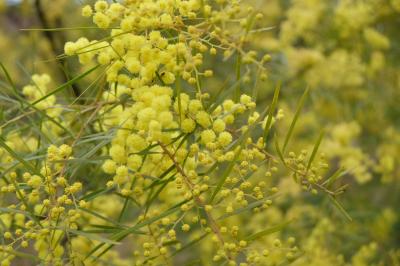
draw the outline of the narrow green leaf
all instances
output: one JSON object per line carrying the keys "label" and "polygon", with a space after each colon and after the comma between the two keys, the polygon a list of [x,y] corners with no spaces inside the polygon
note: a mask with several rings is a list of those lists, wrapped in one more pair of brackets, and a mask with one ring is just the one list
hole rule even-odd
{"label": "narrow green leaf", "polygon": [[0,66],[5,74],[6,78],[8,82],[11,86],[15,95],[19,98],[19,95],[15,85],[12,80],[11,77],[8,72],[4,65],[0,62]]}
{"label": "narrow green leaf", "polygon": [[18,91],[10,76],[8,72],[2,63],[0,61],[0,66],[5,74],[7,80],[10,85],[11,86],[16,98],[18,99],[20,104],[20,108],[23,109],[23,104],[25,104],[29,107],[33,109],[40,115],[45,117],[52,122],[69,134],[71,136],[73,136],[72,132],[68,129],[63,126],[53,118],[47,115],[45,111],[41,110],[34,106],[19,95]]}
{"label": "narrow green leaf", "polygon": [[109,188],[105,189],[100,189],[98,190],[85,195],[84,196],[79,199],[81,200],[90,201],[101,195],[105,194],[113,190],[115,188]]}
{"label": "narrow green leaf", "polygon": [[[13,249],[5,249],[1,251],[10,254],[11,254],[17,257],[24,258],[31,260],[37,261],[41,261],[41,259],[37,256],[35,256],[31,254],[18,251],[17,251]],[[40,263],[39,265],[41,265]]]}
{"label": "narrow green leaf", "polygon": [[22,28],[18,30],[23,31],[44,31],[42,32],[51,31],[68,31],[89,30],[96,30],[99,28],[97,27],[60,27],[56,28]]}
{"label": "narrow green leaf", "polygon": [[[179,210],[181,205],[187,202],[189,200],[185,200],[176,205],[160,214],[149,219],[139,223],[127,229],[122,230],[111,237],[113,241],[120,241],[130,234],[141,228],[145,226],[161,219]],[[85,260],[92,257],[95,261],[96,260],[106,253],[109,249],[111,249],[114,245],[111,244],[106,248],[99,254],[94,258],[93,257],[93,254],[106,244],[102,243],[93,248],[85,258]]]}
{"label": "narrow green leaf", "polygon": [[209,101],[208,107],[207,105],[206,109],[205,107],[206,111],[211,112],[213,111],[212,108],[218,100],[221,94],[225,91],[226,91],[226,87],[228,83],[228,82],[227,78],[222,85],[223,86],[220,86],[216,92],[215,94],[214,92]]}
{"label": "narrow green leaf", "polygon": [[251,203],[244,207],[237,209],[233,212],[231,213],[227,213],[217,218],[217,220],[222,220],[232,216],[234,216],[241,213],[251,210],[254,208],[261,206],[265,201],[266,200],[260,200]]}
{"label": "narrow green leaf", "polygon": [[174,176],[171,176],[167,181],[162,184],[154,194],[154,195],[150,197],[150,194],[148,199],[146,205],[145,213],[147,213],[152,203],[157,199],[159,195],[168,184],[169,183],[174,180]]}
{"label": "narrow green leaf", "polygon": [[307,87],[300,99],[297,106],[295,113],[287,134],[285,138],[284,144],[282,149],[282,153],[284,154],[293,132],[297,121],[299,117],[301,111],[304,105],[305,100],[309,92],[309,87]]}
{"label": "narrow green leaf", "polygon": [[346,174],[347,174],[347,171],[343,170],[345,169],[341,167],[342,168],[340,168],[328,178],[324,181],[323,185],[326,185],[327,188],[330,188],[336,181],[337,180]]}
{"label": "narrow green leaf", "polygon": [[276,136],[275,137],[275,147],[279,157],[284,165],[286,165],[286,162],[285,162],[283,154],[279,146],[278,140]]}
{"label": "narrow green leaf", "polygon": [[165,171],[154,181],[144,189],[145,191],[154,187],[160,184],[171,181],[169,179],[167,180],[162,179],[167,175],[173,170],[175,169],[175,165],[173,165],[170,167]]}
{"label": "narrow green leaf", "polygon": [[102,243],[115,245],[119,245],[120,243],[106,238],[102,237],[98,234],[93,234],[82,231],[65,228],[60,227],[56,227],[56,229],[63,230],[67,231],[67,232],[75,235],[84,237],[91,240],[98,241]]}
{"label": "narrow green leaf", "polygon": [[268,113],[267,120],[265,126],[263,138],[266,146],[268,136],[272,122],[273,113],[274,113],[278,100],[281,87],[281,83],[279,82],[274,92],[274,94],[272,102],[268,109]]}
{"label": "narrow green leaf", "polygon": [[235,81],[232,85],[227,88],[226,87],[228,83],[228,80],[225,80],[224,83],[215,95],[210,99],[210,103],[208,107],[206,108],[207,112],[211,113],[225,100],[230,97],[231,97],[232,93],[235,93],[234,90],[243,79],[243,75],[239,80]]}
{"label": "narrow green leaf", "polygon": [[321,142],[323,138],[325,133],[324,130],[322,130],[314,146],[312,153],[308,162],[307,168],[307,172],[309,170],[314,159],[317,153]]}
{"label": "narrow green leaf", "polygon": [[348,221],[352,222],[352,218],[351,217],[344,208],[332,195],[328,195],[330,200],[331,200],[334,205],[339,211]]}
{"label": "narrow green leaf", "polygon": [[[127,227],[126,226],[122,227],[110,226],[94,224],[88,224],[89,227],[95,227],[90,229],[85,230],[86,233],[100,233],[115,234],[119,232],[123,229]],[[140,230],[138,230],[134,232],[136,233],[134,234],[148,235],[148,233]]]}
{"label": "narrow green leaf", "polygon": [[259,238],[273,233],[278,232],[282,230],[293,221],[291,220],[289,221],[288,221],[278,225],[272,227],[261,231],[249,236],[249,237],[246,238],[247,241],[251,241]]}
{"label": "narrow green leaf", "polygon": [[113,221],[113,220],[98,213],[89,209],[78,207],[81,210],[98,218],[103,220],[104,221],[114,225],[122,229],[126,228],[127,227],[117,222]]}
{"label": "narrow green leaf", "polygon": [[302,257],[305,253],[304,250],[303,252],[299,252],[296,254],[295,254],[293,258],[289,260],[287,258],[283,259],[281,263],[280,263],[275,266],[284,266],[293,264],[295,261]]}
{"label": "narrow green leaf", "polygon": [[192,246],[199,242],[203,239],[208,235],[208,233],[204,233],[204,234],[191,241],[182,247],[171,254],[170,258],[174,257],[175,255]]}
{"label": "narrow green leaf", "polygon": [[89,229],[85,230],[85,233],[94,234],[113,234],[117,233],[120,229],[110,228],[105,228],[103,229]]}
{"label": "narrow green leaf", "polygon": [[95,70],[100,67],[100,65],[96,65],[96,66],[75,77],[71,79],[67,82],[58,87],[46,95],[33,102],[32,105],[35,105],[40,102],[46,99],[52,95],[58,92],[63,90],[73,84],[85,77],[89,74]]}
{"label": "narrow green leaf", "polygon": [[238,148],[233,159],[225,169],[224,173],[222,175],[219,179],[219,181],[210,199],[209,203],[211,204],[213,201],[215,197],[221,189],[224,183],[228,176],[231,172],[242,150],[240,146],[240,148]]}
{"label": "narrow green leaf", "polygon": [[[33,220],[33,216],[30,212],[24,211],[18,209],[14,209],[10,208],[0,207],[0,213],[5,213],[22,214],[27,217]],[[41,216],[36,216],[35,214],[36,218],[44,219],[47,217]]]}
{"label": "narrow green leaf", "polygon": [[0,146],[2,146],[10,155],[21,163],[26,169],[32,173],[36,174],[40,176],[44,179],[45,179],[43,175],[36,169],[30,164],[15,152],[14,151],[13,149],[6,144],[5,140],[1,137],[0,138]]}
{"label": "narrow green leaf", "polygon": [[238,51],[237,56],[236,65],[235,69],[236,75],[236,80],[237,84],[235,90],[235,101],[239,101],[240,97],[241,87],[241,81],[240,83],[241,77],[241,71],[242,57],[240,53]]}
{"label": "narrow green leaf", "polygon": [[169,246],[181,243],[177,240],[168,240],[170,241],[162,242],[162,246]]}

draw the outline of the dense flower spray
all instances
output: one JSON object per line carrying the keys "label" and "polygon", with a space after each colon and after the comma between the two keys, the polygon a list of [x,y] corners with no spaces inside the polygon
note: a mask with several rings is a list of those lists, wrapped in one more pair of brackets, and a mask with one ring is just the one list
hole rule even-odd
{"label": "dense flower spray", "polygon": [[[285,104],[277,106],[282,87],[278,84],[266,103],[258,100],[266,94],[261,85],[274,83],[268,79],[277,57],[269,52],[283,52],[293,63],[288,71],[290,77],[296,76],[304,67],[313,66],[304,76],[313,89],[325,83],[337,91],[341,86],[355,87],[362,86],[365,72],[373,76],[380,67],[384,51],[390,48],[390,41],[378,31],[370,27],[363,30],[362,37],[374,50],[375,65],[367,69],[358,56],[341,48],[327,55],[318,50],[296,49],[296,41],[314,42],[313,32],[323,18],[327,8],[324,1],[294,1],[281,28],[279,39],[268,38],[268,51],[261,52],[255,40],[270,30],[265,24],[269,11],[263,15],[253,1],[225,0],[143,0],[99,1],[81,7],[80,13],[92,26],[80,28],[79,36],[65,43],[62,54],[55,58],[63,62],[62,71],[67,79],[65,83],[55,88],[49,74],[34,74],[28,85],[18,90],[8,76],[12,98],[7,103],[11,111],[5,115],[19,114],[1,126],[0,153],[1,179],[1,266],[17,264],[25,259],[40,265],[285,265],[343,265],[350,260],[353,266],[365,265],[374,258],[379,246],[374,242],[362,244],[360,250],[349,259],[327,250],[326,245],[338,226],[314,206],[300,202],[295,206],[289,202],[302,192],[316,202],[327,200],[348,221],[353,220],[336,198],[348,188],[341,180],[348,168],[361,184],[373,178],[367,168],[373,165],[381,172],[393,169],[391,155],[375,166],[352,142],[362,133],[357,123],[342,123],[313,139],[313,143],[291,145],[297,119],[311,89],[307,89],[298,102],[297,111],[293,114]],[[370,23],[368,6],[344,1],[335,10],[335,25],[341,25],[340,38],[346,38]],[[379,233],[396,223],[396,215],[388,208],[373,222]],[[56,12],[46,18],[56,21],[67,1],[60,1]],[[316,221],[306,237],[301,229],[307,220]],[[328,162],[340,158],[340,169],[329,169]],[[9,129],[11,123],[27,123],[19,130]],[[309,122],[316,126],[315,117],[304,117],[306,130]],[[80,71],[76,76],[69,74],[71,65]],[[73,28],[56,28],[45,32],[68,31]],[[338,64],[342,70],[335,76],[330,74]],[[77,81],[91,79],[86,87]],[[388,232],[374,237],[384,239]],[[355,12],[359,20],[351,21]],[[325,134],[329,139],[322,143]],[[329,153],[320,153],[322,148]]]}

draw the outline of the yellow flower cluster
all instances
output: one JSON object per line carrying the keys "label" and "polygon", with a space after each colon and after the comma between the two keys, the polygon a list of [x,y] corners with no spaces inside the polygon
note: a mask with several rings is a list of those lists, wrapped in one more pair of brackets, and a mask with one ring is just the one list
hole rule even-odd
{"label": "yellow flower cluster", "polygon": [[[44,75],[33,75],[32,78],[32,85],[28,85],[23,88],[22,91],[24,95],[29,101],[34,102],[39,100],[50,92],[49,83],[51,82],[51,78],[46,74],[42,74]],[[56,102],[56,98],[53,94],[37,104],[37,108],[44,110],[54,106]]]}
{"label": "yellow flower cluster", "polygon": [[356,122],[344,123],[336,125],[332,130],[332,139],[326,143],[326,147],[325,149],[330,151],[328,155],[331,159],[336,157],[340,159],[340,164],[343,168],[348,170],[355,178],[359,183],[363,183],[367,182],[371,180],[372,176],[368,168],[372,166],[372,163],[366,154],[359,148],[352,146],[355,139],[360,133],[360,129],[359,125]]}
{"label": "yellow flower cluster", "polygon": [[[161,33],[166,30],[176,30],[180,27],[184,26],[179,18],[181,16],[196,16],[195,12],[200,9],[200,1],[183,1],[177,4],[171,1],[149,1],[143,2],[131,1],[124,4],[114,3],[110,5],[105,1],[97,1],[94,8],[93,21],[99,28],[108,28],[111,23],[120,26],[110,32],[111,41],[89,41],[85,38],[80,38],[76,43],[70,42],[66,43],[65,48],[66,55],[78,54],[81,63],[87,64],[93,57],[97,58],[98,63],[109,66],[107,70],[107,81],[115,82],[132,88],[136,88],[147,85],[158,77],[166,84],[172,84],[175,80],[175,76],[179,75],[191,83],[196,83],[195,75],[199,75],[199,68],[203,61],[203,53],[209,49],[201,40],[203,32],[194,26],[187,27],[187,32],[183,31],[176,39]],[[86,17],[93,13],[91,6],[85,6],[82,11]],[[210,77],[213,73],[208,70],[202,74]],[[150,30],[149,34],[140,34],[145,30]],[[178,16],[174,13],[179,12]]]}
{"label": "yellow flower cluster", "polygon": [[23,87],[22,92],[28,101],[33,104],[35,108],[39,109],[38,113],[39,112],[43,111],[45,116],[49,117],[51,119],[44,119],[43,126],[43,132],[51,136],[55,135],[55,136],[59,135],[63,133],[67,125],[67,121],[60,119],[63,109],[60,105],[57,104],[57,100],[55,95],[51,93],[51,79],[49,75],[45,74],[40,75],[36,74],[32,76],[31,84]]}
{"label": "yellow flower cluster", "polygon": [[[279,31],[267,31],[259,42],[266,50],[275,52],[274,60],[281,68],[279,72],[287,82],[297,88],[307,84],[315,91],[324,95],[315,105],[319,113],[314,115],[316,119],[326,119],[338,122],[357,120],[360,131],[352,137],[364,139],[349,146],[341,145],[336,146],[327,156],[348,157],[339,164],[351,169],[358,182],[365,183],[372,179],[371,170],[376,168],[378,173],[383,173],[383,180],[392,179],[387,175],[396,171],[389,165],[394,163],[393,159],[381,158],[383,153],[376,154],[375,152],[384,148],[378,144],[370,146],[369,135],[380,135],[379,139],[385,139],[383,128],[391,128],[392,120],[386,114],[392,112],[395,103],[385,95],[398,95],[397,90],[399,70],[393,58],[397,58],[394,46],[398,42],[395,29],[389,19],[398,15],[398,1],[355,1],[341,0],[336,2],[307,0],[308,1],[294,1],[289,5],[284,5],[279,1],[272,1],[265,6],[265,10],[271,10],[276,17],[271,17],[270,23],[279,25]],[[345,127],[339,131],[354,131],[343,124],[337,127],[333,125],[329,127],[331,131],[338,131],[340,127]],[[376,112],[370,107],[382,102],[377,108],[386,111]],[[379,169],[388,168],[385,174]],[[391,137],[399,134],[397,130]]]}
{"label": "yellow flower cluster", "polygon": [[[329,88],[341,97],[356,100],[368,97],[360,88],[368,85],[368,78],[376,79],[387,62],[387,54],[395,45],[382,28],[376,27],[372,2],[338,1],[335,5],[316,0],[292,1],[287,8],[276,0],[260,5],[268,8],[268,18],[241,0],[141,0],[107,1],[99,0],[81,8],[80,14],[96,27],[83,27],[84,32],[98,28],[103,36],[94,41],[86,35],[64,44],[64,55],[58,57],[67,69],[75,59],[84,69],[94,67],[100,72],[91,84],[84,88],[93,73],[80,76],[53,91],[49,75],[33,75],[31,83],[22,90],[25,111],[15,121],[25,123],[31,115],[39,117],[37,125],[16,131],[6,123],[0,137],[1,201],[5,211],[0,213],[3,241],[0,247],[1,265],[10,265],[13,260],[26,252],[35,254],[37,262],[44,265],[151,265],[174,265],[196,259],[195,265],[207,265],[347,265],[347,259],[328,248],[337,229],[336,220],[325,217],[328,211],[317,209],[313,204],[321,201],[324,192],[345,217],[350,217],[335,199],[346,190],[346,185],[333,183],[328,160],[346,169],[360,184],[372,180],[370,168],[383,175],[385,180],[396,174],[397,134],[394,127],[385,131],[392,141],[380,146],[378,164],[373,164],[357,141],[364,129],[358,121],[329,127],[328,139],[311,149],[294,152],[310,144],[309,138],[320,116],[342,116],[323,99],[314,103],[323,113],[303,116],[299,132],[292,131],[289,107],[291,100],[276,105],[279,87],[275,91],[272,103],[262,112],[263,99],[271,92],[263,89],[271,67],[284,67],[285,76],[284,90],[297,82],[310,84],[313,89]],[[378,232],[373,239],[380,241],[388,236],[397,218],[388,208],[371,224]],[[352,265],[366,265],[374,259],[367,254],[376,252],[377,246],[372,242],[350,258]],[[269,19],[282,20],[275,37],[269,28],[257,28],[266,21],[274,25]],[[335,35],[334,40],[321,40],[318,36],[326,31]],[[72,100],[67,96],[72,85],[81,94]],[[287,234],[286,226],[291,226],[299,241]],[[396,1],[390,1],[389,15],[398,6]],[[291,137],[296,138],[290,152],[286,149]],[[262,45],[267,51],[262,53],[250,49]],[[255,36],[265,32],[263,42],[256,42]],[[354,43],[351,37],[355,35],[363,42]],[[287,132],[287,139],[281,139],[280,132]],[[301,197],[306,190],[314,197]],[[270,56],[271,50],[282,55]],[[329,152],[320,155],[318,148]],[[7,116],[17,111],[12,107]]]}
{"label": "yellow flower cluster", "polygon": [[[12,204],[8,206],[15,214],[6,218],[14,222],[8,224],[7,228],[12,228],[14,223],[18,227],[12,232],[8,231],[4,233],[4,239],[10,240],[2,245],[2,250],[7,249],[11,252],[16,247],[28,248],[30,242],[34,242],[34,248],[38,253],[38,257],[48,265],[64,265],[62,259],[64,252],[64,248],[61,242],[65,233],[63,230],[55,229],[57,227],[64,228],[77,229],[81,214],[77,206],[84,206],[86,202],[77,200],[77,195],[82,191],[82,183],[78,182],[70,183],[64,175],[67,161],[71,159],[72,150],[70,146],[64,144],[58,147],[53,145],[48,147],[47,155],[47,159],[39,171],[33,173],[25,172],[21,175],[16,172],[12,172],[8,175],[8,179],[12,181],[8,186],[2,186],[1,193],[17,199],[23,204]],[[6,255],[5,262],[11,260],[14,256]],[[25,186],[17,185],[17,183],[26,185]],[[31,212],[32,216],[26,213]]]}
{"label": "yellow flower cluster", "polygon": [[[277,188],[269,190],[265,182],[247,180],[259,170],[259,164],[268,158],[263,152],[264,144],[262,137],[255,141],[247,135],[258,128],[264,130],[268,119],[255,112],[256,105],[250,96],[242,94],[235,100],[226,99],[218,103],[211,102],[209,93],[203,92],[202,80],[213,77],[214,70],[201,70],[205,56],[215,56],[221,49],[226,59],[234,53],[241,54],[244,64],[255,64],[260,71],[264,71],[264,64],[270,61],[268,54],[258,61],[256,52],[243,52],[241,46],[245,40],[235,36],[223,21],[232,19],[239,14],[239,1],[219,1],[220,10],[199,0],[179,1],[152,1],[127,1],[123,4],[97,1],[94,6],[83,6],[82,16],[93,17],[93,21],[100,29],[111,29],[110,37],[100,41],[89,41],[85,37],[65,44],[65,55],[77,55],[81,64],[97,63],[104,66],[109,89],[102,91],[103,106],[99,109],[101,119],[96,126],[96,131],[109,130],[113,136],[111,144],[105,153],[108,157],[102,165],[102,170],[112,178],[107,183],[108,189],[114,189],[123,196],[131,198],[140,205],[149,201],[148,190],[165,183],[157,198],[157,205],[141,215],[139,221],[154,218],[163,210],[179,203],[183,219],[175,214],[162,219],[161,223],[148,226],[154,239],[143,238],[142,246],[134,252],[139,266],[154,255],[166,264],[171,250],[166,247],[161,247],[159,242],[177,241],[175,227],[178,222],[183,233],[198,232],[198,226],[204,227],[203,232],[212,233],[212,242],[217,245],[216,260],[226,259],[231,265],[236,256],[245,251],[249,255],[245,264],[259,262],[258,256],[249,248],[248,242],[238,236],[239,226],[235,223],[231,224],[232,233],[225,236],[227,228],[216,224],[214,215],[231,214],[238,209],[245,208],[255,200],[260,202],[256,211],[268,208],[273,203],[265,196],[276,193]],[[221,164],[231,164],[235,172],[223,178],[217,190],[209,188],[216,185],[214,169]],[[244,17],[240,22],[241,28],[248,31],[250,21]],[[272,119],[272,124],[284,117],[280,110]],[[204,218],[195,214],[200,207],[207,214]],[[209,199],[213,201],[215,196],[219,205],[205,204]],[[275,160],[267,169],[277,172]],[[245,125],[237,127],[236,122],[241,120],[245,121]],[[160,181],[149,179],[160,176]],[[206,27],[215,27],[212,32]],[[201,171],[210,172],[202,176]]]}

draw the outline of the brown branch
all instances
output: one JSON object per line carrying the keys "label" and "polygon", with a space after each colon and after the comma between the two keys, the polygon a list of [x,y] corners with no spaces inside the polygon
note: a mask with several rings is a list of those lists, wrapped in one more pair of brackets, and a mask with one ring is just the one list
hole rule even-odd
{"label": "brown branch", "polygon": [[[58,33],[51,31],[44,30],[43,33],[46,38],[50,44],[54,56],[56,56],[62,53],[62,49],[60,47],[57,43],[57,39],[59,38],[64,39],[60,32],[57,36],[56,34]],[[35,0],[35,6],[37,13],[38,18],[44,29],[49,29],[52,27],[51,26],[46,16],[42,6],[41,4],[41,0]],[[75,97],[79,97],[81,94],[79,87],[75,84],[72,84],[71,86],[73,93]],[[68,81],[69,79],[68,75],[64,72],[66,71],[61,70],[60,72],[64,79],[64,83]],[[61,66],[66,67],[67,63],[65,59],[60,57],[59,62]],[[61,20],[57,20],[58,24],[61,24]]]}

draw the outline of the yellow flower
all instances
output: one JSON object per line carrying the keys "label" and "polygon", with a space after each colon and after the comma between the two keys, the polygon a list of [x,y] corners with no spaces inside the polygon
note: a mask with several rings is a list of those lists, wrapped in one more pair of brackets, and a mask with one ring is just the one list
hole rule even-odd
{"label": "yellow flower", "polygon": [[92,6],[87,5],[83,7],[82,10],[82,16],[87,17],[88,17],[92,16],[93,12],[92,8],[90,7]]}

